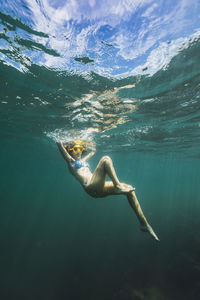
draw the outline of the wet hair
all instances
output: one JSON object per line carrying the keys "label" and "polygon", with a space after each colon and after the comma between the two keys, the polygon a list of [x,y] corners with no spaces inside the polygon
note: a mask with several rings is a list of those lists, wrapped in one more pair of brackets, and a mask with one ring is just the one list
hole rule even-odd
{"label": "wet hair", "polygon": [[83,149],[82,155],[87,152],[87,148],[84,141],[80,140],[74,140],[66,143],[64,143],[64,147],[68,152],[71,156],[73,156],[73,152],[72,150],[68,150],[70,149],[74,147],[74,146],[78,144],[79,145],[83,146],[85,149],[84,151]]}
{"label": "wet hair", "polygon": [[69,143],[64,143],[64,147],[69,153],[73,151],[68,150],[71,148],[73,148],[74,144],[71,142]]}

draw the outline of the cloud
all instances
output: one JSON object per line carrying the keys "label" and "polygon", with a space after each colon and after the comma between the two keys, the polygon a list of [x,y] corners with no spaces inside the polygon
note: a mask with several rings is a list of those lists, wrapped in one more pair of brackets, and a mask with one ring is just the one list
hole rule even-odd
{"label": "cloud", "polygon": [[50,30],[51,28],[50,24],[58,24],[56,25],[62,24],[62,25],[68,21],[72,20],[75,22],[81,22],[83,19],[92,21],[106,19],[109,25],[109,19],[106,18],[110,16],[110,25],[112,25],[113,17],[116,25],[116,20],[119,24],[121,22],[121,18],[127,18],[127,13],[129,17],[139,6],[144,5],[153,1],[151,0],[109,0],[111,1],[104,0],[100,1],[92,0],[69,0],[65,2],[66,3],[59,7],[59,0],[58,1],[58,6],[56,9],[55,2],[53,7],[48,0],[43,0],[39,2],[35,0],[26,0],[34,16],[35,22],[35,26],[40,30],[45,32]]}
{"label": "cloud", "polygon": [[[98,42],[98,31],[102,26],[109,25],[115,27],[124,20],[128,20],[137,9],[137,7],[151,2],[150,0],[137,0],[133,1],[129,0],[109,0],[111,1],[104,0],[100,1],[92,0],[69,0],[61,6],[56,7],[55,0],[53,7],[48,0],[43,0],[40,2],[32,0],[27,0],[29,7],[32,12],[36,30],[49,34],[48,45],[61,54],[61,55],[65,53],[65,57],[69,57],[73,53],[80,55],[86,51],[90,38],[95,36],[97,44],[94,47],[94,51],[99,51]],[[119,53],[124,59],[132,59],[138,55],[138,51],[130,50],[132,45],[128,40],[132,37],[128,31],[113,35],[113,40],[115,40],[115,45],[120,49]],[[83,20],[89,20],[84,24]],[[145,51],[146,47],[145,45],[142,51]],[[64,35],[68,40],[64,39]]]}
{"label": "cloud", "polygon": [[[163,66],[168,59],[170,60],[173,52],[175,53],[173,42],[169,46],[168,41],[173,40],[178,42],[183,30],[192,30],[189,21],[191,17],[185,18],[189,13],[193,12],[193,4],[189,4],[187,0],[176,0],[171,4],[165,5],[156,3],[152,0],[100,0],[69,0],[65,1],[53,0],[41,0],[40,2],[35,0],[26,0],[33,15],[33,19],[36,30],[44,32],[48,34],[50,38],[41,38],[34,35],[32,38],[43,44],[57,51],[61,57],[52,57],[48,54],[42,53],[38,57],[38,63],[52,67],[67,68],[73,67],[74,65],[84,69],[100,71],[105,71],[116,74],[118,69],[118,74],[126,70],[139,70],[139,68],[134,68],[134,64],[143,64],[145,60],[149,64],[147,57],[151,58],[151,70],[156,69],[156,66]],[[93,66],[89,65],[86,67],[73,62],[72,58],[79,56],[90,56],[94,61]],[[106,47],[106,43],[110,45],[110,47]],[[162,55],[158,55],[160,50]]]}
{"label": "cloud", "polygon": [[[200,37],[200,30],[195,33],[187,38],[179,38],[175,40],[172,40],[170,43],[166,42],[162,42],[156,49],[152,50],[147,58],[146,62],[144,64],[137,67],[132,70],[129,74],[130,76],[130,73],[134,75],[142,73],[142,74],[146,73],[147,74],[152,75],[158,71],[158,70],[167,68],[172,58],[177,55],[180,51],[180,50],[187,49],[191,43]],[[144,69],[146,69],[146,72],[144,72]]]}
{"label": "cloud", "polygon": [[150,48],[155,44],[155,40],[150,36],[147,36],[147,38],[142,38],[142,34],[144,37],[145,33],[146,32],[141,32],[137,38],[138,39],[134,39],[134,34],[129,32],[127,33],[126,31],[126,34],[121,33],[120,35],[116,36],[115,43],[115,47],[119,48],[118,54],[126,60],[131,60],[135,59],[143,54]]}
{"label": "cloud", "polygon": [[151,18],[153,17],[152,14],[154,10],[159,6],[157,5],[159,4],[155,3],[149,7],[148,8],[142,15],[142,17],[146,17]]}

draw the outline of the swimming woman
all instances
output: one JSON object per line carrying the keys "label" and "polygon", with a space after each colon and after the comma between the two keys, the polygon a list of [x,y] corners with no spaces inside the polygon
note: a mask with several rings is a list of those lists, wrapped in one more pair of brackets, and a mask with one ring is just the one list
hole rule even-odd
{"label": "swimming woman", "polygon": [[[87,152],[87,148],[82,140],[75,140],[72,142],[64,145],[61,141],[57,142],[58,147],[63,157],[66,161],[68,165],[69,169],[72,174],[80,183],[86,192],[91,196],[95,198],[103,197],[111,195],[117,195],[122,194],[126,195],[130,205],[134,211],[140,223],[140,229],[145,232],[148,232],[155,240],[160,241],[150,225],[148,223],[143,213],[134,191],[136,189],[130,185],[124,183],[120,183],[115,171],[111,158],[108,156],[103,156],[100,160],[94,172],[92,173],[87,162],[94,154],[96,150],[92,150],[87,156],[82,156]],[[106,181],[106,174],[112,180],[110,181]]]}

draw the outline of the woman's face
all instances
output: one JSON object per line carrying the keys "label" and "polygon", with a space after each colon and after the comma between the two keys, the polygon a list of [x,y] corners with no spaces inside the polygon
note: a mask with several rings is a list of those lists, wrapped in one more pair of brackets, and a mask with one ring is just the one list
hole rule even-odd
{"label": "woman's face", "polygon": [[82,156],[82,153],[80,153],[74,154],[72,151],[72,154],[71,154],[74,159],[76,160],[80,160]]}
{"label": "woman's face", "polygon": [[81,159],[82,154],[84,149],[85,148],[81,145],[75,144],[77,145],[75,145],[70,149],[70,153],[73,157],[73,158],[77,159]]}

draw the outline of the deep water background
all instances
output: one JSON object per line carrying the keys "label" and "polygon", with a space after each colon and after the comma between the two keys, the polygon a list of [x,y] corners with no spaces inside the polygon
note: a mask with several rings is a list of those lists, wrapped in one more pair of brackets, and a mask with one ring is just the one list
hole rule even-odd
{"label": "deep water background", "polygon": [[[8,299],[194,299],[198,299],[200,291],[199,286],[199,248],[200,244],[199,231],[199,159],[187,159],[175,154],[160,156],[151,154],[127,153],[115,153],[111,155],[121,180],[135,185],[137,194],[146,216],[161,240],[158,244],[146,234],[139,231],[138,222],[125,197],[121,196],[95,199],[88,196],[69,173],[67,167],[54,143],[34,140],[31,142],[8,140],[1,144],[1,170],[2,170],[0,195],[1,199],[0,227],[1,237],[0,259],[1,263],[1,299]],[[90,161],[93,169],[101,156],[100,152]]]}
{"label": "deep water background", "polygon": [[[200,217],[200,67],[200,2],[196,0],[155,1],[151,0],[61,0],[0,0],[0,300],[200,300]],[[125,196],[113,196],[102,199],[94,199],[87,195],[70,173],[56,146],[56,140],[69,141],[75,138],[86,140],[89,148],[96,147],[96,153],[89,163],[93,171],[103,154],[112,158],[120,181],[134,185],[144,213],[161,241],[157,243],[147,234],[140,231],[138,221]]]}

